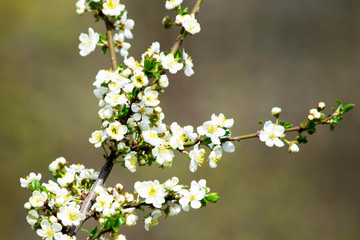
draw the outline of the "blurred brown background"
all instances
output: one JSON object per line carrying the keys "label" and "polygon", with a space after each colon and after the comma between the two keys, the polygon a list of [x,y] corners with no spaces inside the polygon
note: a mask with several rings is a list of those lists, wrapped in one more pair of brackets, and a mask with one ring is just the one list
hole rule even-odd
{"label": "blurred brown background", "polygon": [[[185,40],[184,47],[194,59],[195,76],[187,78],[183,73],[170,77],[170,86],[161,98],[167,124],[176,121],[182,125],[191,124],[197,126],[209,119],[212,113],[222,113],[235,119],[234,135],[252,133],[259,129],[258,120],[270,120],[269,113],[273,105],[283,108],[282,118],[288,122],[300,122],[319,101],[325,101],[329,108],[338,99],[359,105],[360,75],[360,2],[355,0],[232,0],[227,1],[205,0],[198,17],[202,28],[201,33]],[[221,199],[217,204],[210,204],[205,209],[182,212],[179,216],[160,221],[160,225],[146,232],[140,219],[136,227],[122,229],[129,239],[182,239],[213,240],[217,239],[264,240],[360,239],[359,138],[360,116],[358,106],[330,133],[327,127],[320,127],[308,144],[302,145],[299,154],[288,154],[287,149],[269,148],[258,140],[254,139],[237,143],[235,154],[226,154],[214,170],[205,165],[194,174],[189,172],[187,158],[177,155],[172,169],[142,168],[134,174],[116,165],[107,186],[120,182],[130,191],[136,180],[165,180],[175,175],[185,184],[194,179],[206,178],[212,191],[219,192]],[[78,16],[75,12],[75,1],[2,1],[0,3],[1,54],[0,75],[1,86],[0,103],[0,167],[1,210],[0,227],[1,239],[39,239],[26,223],[24,205],[31,193],[20,188],[18,179],[32,172],[42,172],[44,181],[49,180],[48,164],[60,155],[73,163],[82,163],[91,168],[100,169],[103,162],[101,150],[93,148],[88,139],[92,131],[99,128],[97,99],[92,94],[94,77],[99,69],[111,67],[109,57],[100,54],[100,49],[84,59],[78,55],[78,36],[90,26],[98,32],[104,32],[103,24],[94,22],[90,15]],[[159,41],[163,50],[169,50],[179,29],[164,30],[161,26],[162,17],[169,14],[164,7],[164,1],[140,1],[125,1],[129,18],[135,19],[134,39],[129,53],[137,58],[154,41]],[[183,1],[191,7],[195,1]],[[85,239],[83,234],[77,239]]]}

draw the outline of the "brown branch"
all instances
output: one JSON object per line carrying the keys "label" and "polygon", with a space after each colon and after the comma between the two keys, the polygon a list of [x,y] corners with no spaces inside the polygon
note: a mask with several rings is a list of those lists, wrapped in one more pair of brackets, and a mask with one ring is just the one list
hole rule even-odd
{"label": "brown branch", "polygon": [[[187,35],[188,34],[183,27],[182,28],[172,47],[170,51],[170,54],[175,55],[179,48],[182,44],[183,41]],[[202,5],[203,0],[198,0],[193,8],[191,12],[191,14],[193,14],[196,16],[200,9],[201,3]],[[158,78],[155,78],[153,82],[152,89],[155,90],[158,86]]]}
{"label": "brown branch", "polygon": [[[182,28],[179,35],[178,36],[172,48],[171,49],[170,54],[176,55],[175,54],[179,48],[182,44],[183,40],[184,40],[188,33],[186,32],[184,28]],[[191,14],[194,14],[196,16],[200,9],[201,3],[202,5],[203,0],[198,0],[193,8],[191,12]]]}
{"label": "brown branch", "polygon": [[108,44],[110,55],[112,66],[114,71],[116,70],[118,66],[115,53],[114,46],[112,31],[113,29],[113,25],[108,18],[108,17],[105,16],[104,19],[106,26],[108,40]]}
{"label": "brown branch", "polygon": [[[93,190],[98,186],[103,186],[113,167],[116,156],[114,152],[111,152],[110,156],[106,159],[106,161],[101,170],[98,178],[94,183],[91,188],[89,193],[86,197],[81,206],[80,211],[82,213],[86,215],[88,215],[88,213],[93,202],[96,196],[96,194]],[[67,233],[69,236],[73,236],[77,233],[81,226],[84,221],[83,221],[77,226],[71,226],[68,231]]]}

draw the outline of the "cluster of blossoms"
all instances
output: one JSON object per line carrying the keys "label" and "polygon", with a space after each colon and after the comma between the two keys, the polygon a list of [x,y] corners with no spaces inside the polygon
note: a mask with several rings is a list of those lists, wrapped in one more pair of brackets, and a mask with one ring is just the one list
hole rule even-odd
{"label": "cluster of blossoms", "polygon": [[[235,147],[232,141],[241,139],[232,137],[230,129],[234,123],[234,119],[228,119],[222,114],[212,114],[211,119],[196,128],[190,125],[182,126],[175,122],[167,126],[163,121],[165,116],[160,105],[159,96],[169,84],[168,72],[175,74],[183,69],[186,76],[192,76],[194,72],[192,58],[183,50],[178,50],[186,35],[199,33],[201,28],[195,17],[196,8],[190,13],[181,7],[183,0],[165,0],[165,8],[177,13],[175,21],[171,21],[169,17],[163,18],[163,25],[167,28],[180,25],[182,29],[176,43],[170,53],[160,50],[160,44],[155,42],[142,54],[140,62],[130,56],[128,51],[131,46],[125,39],[133,39],[134,20],[127,18],[127,12],[120,0],[77,0],[76,5],[77,14],[93,13],[97,20],[102,19],[106,22],[107,33],[102,35],[89,28],[87,34],[83,33],[79,36],[80,42],[79,47],[81,56],[87,56],[100,45],[104,54],[110,48],[113,66],[112,70],[101,69],[95,77],[94,94],[99,100],[101,128],[93,132],[88,140],[97,148],[103,148],[107,162],[113,164],[116,160],[131,172],[135,172],[139,166],[151,165],[155,162],[163,168],[171,167],[175,150],[188,155],[190,172],[194,172],[207,160],[211,168],[216,167],[224,152],[235,152]],[[97,225],[89,234],[89,239],[104,239],[105,234],[119,240],[126,240],[125,235],[118,234],[120,225],[131,226],[136,224],[139,218],[135,210],[140,210],[144,215],[145,230],[158,224],[161,216],[174,216],[183,211],[204,207],[209,202],[215,203],[219,198],[217,193],[210,193],[210,189],[206,186],[206,180],[192,181],[190,187],[179,184],[179,179],[174,177],[162,183],[157,180],[152,181],[136,182],[134,186],[135,193],[124,192],[124,188],[121,184],[107,188],[99,185],[104,179],[92,169],[87,169],[81,164],[68,166],[66,160],[61,157],[49,164],[49,169],[56,181],[40,184],[41,174],[30,173],[28,177],[20,179],[21,187],[33,189],[32,195],[24,206],[28,211],[27,221],[40,237],[46,240],[62,240],[75,239],[76,230],[86,219],[93,218],[100,223],[100,231]],[[353,108],[353,104],[343,107],[340,101],[339,107],[331,117],[326,119],[321,112],[325,107],[325,103],[319,103],[318,108],[310,110],[307,122],[300,126],[299,135],[296,141],[286,141],[284,132],[292,126],[278,120],[281,108],[274,107],[271,114],[276,118],[276,124],[269,121],[265,122],[263,128],[256,136],[269,147],[275,146],[282,147],[287,143],[290,152],[299,152],[298,143],[303,143],[307,140],[301,135],[301,131],[314,132],[316,124],[324,123],[335,124],[341,119],[341,114]],[[124,65],[117,65],[114,52],[120,53],[124,60]],[[91,206],[84,211],[88,202]],[[118,31],[112,36],[112,30]],[[146,212],[145,206],[151,211]]]}
{"label": "cluster of blossoms", "polygon": [[[179,185],[178,177],[174,177],[161,184],[157,180],[153,181],[137,182],[134,184],[135,194],[124,192],[124,188],[120,183],[113,187],[105,188],[101,186],[97,186],[94,190],[96,197],[91,207],[90,216],[99,221],[101,229],[98,234],[97,227],[92,232],[93,237],[100,237],[102,232],[112,230],[114,239],[126,239],[124,235],[117,235],[120,225],[133,226],[138,222],[138,216],[134,209],[140,209],[144,214],[145,229],[149,231],[149,227],[157,225],[159,217],[163,215],[170,216],[176,215],[182,210],[187,211],[191,208],[196,209],[206,205],[207,202],[216,202],[219,198],[216,193],[210,193],[210,189],[206,187],[206,181],[203,179],[197,182],[192,180],[190,188],[183,185]],[[94,180],[98,177],[98,173],[91,169],[87,169],[82,165],[76,165],[66,166],[66,160],[62,157],[57,159],[48,166],[56,181],[49,180],[49,182],[40,184],[41,174],[30,173],[28,177],[20,179],[21,187],[26,188],[31,188],[33,191],[32,195],[24,206],[28,211],[27,221],[40,237],[47,240],[58,240],[77,239],[66,234],[68,229],[72,226],[78,226],[87,216],[79,210],[83,200],[82,196],[87,195]],[[148,206],[152,209],[150,213],[145,213],[144,206]]]}
{"label": "cluster of blossoms", "polygon": [[53,239],[57,240],[76,239],[65,234],[67,229],[71,226],[77,226],[85,219],[85,215],[80,212],[81,198],[82,195],[87,195],[93,183],[98,178],[98,173],[91,169],[86,169],[82,164],[66,166],[66,161],[62,156],[54,161],[48,166],[56,181],[49,180],[48,183],[44,183],[40,184],[41,174],[30,173],[28,177],[20,179],[21,187],[26,188],[31,188],[33,191],[31,196],[24,206],[28,211],[27,221],[40,237],[47,240]]}
{"label": "cluster of blossoms", "polygon": [[[96,12],[97,17],[102,15],[113,18],[113,22],[112,27],[118,32],[114,34],[113,39],[114,48],[116,52],[120,53],[121,56],[126,57],[129,55],[128,51],[131,46],[132,45],[125,40],[134,38],[132,32],[134,25],[134,21],[127,18],[127,12],[125,9],[125,5],[121,4],[119,0],[108,0],[104,1],[96,0],[78,0],[76,4],[77,12],[78,14],[82,14],[87,11]],[[80,42],[79,47],[81,56],[86,56],[95,50],[97,45],[101,46],[104,53],[107,49],[110,43],[109,43],[106,35],[101,35],[97,33],[91,28],[89,28],[89,34],[82,33],[79,38]]]}

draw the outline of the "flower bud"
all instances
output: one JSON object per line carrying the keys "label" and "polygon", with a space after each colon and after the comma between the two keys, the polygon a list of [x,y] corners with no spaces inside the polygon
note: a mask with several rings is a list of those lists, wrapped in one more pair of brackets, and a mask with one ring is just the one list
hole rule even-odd
{"label": "flower bud", "polygon": [[275,116],[277,119],[281,113],[282,109],[281,111],[281,108],[277,107],[273,107],[271,111],[271,115]]}
{"label": "flower bud", "polygon": [[170,29],[172,25],[172,24],[171,20],[169,16],[167,16],[163,18],[162,22],[163,26],[167,29]]}
{"label": "flower bud", "polygon": [[324,109],[325,107],[325,103],[323,102],[319,102],[318,105],[318,109],[319,111]]}
{"label": "flower bud", "polygon": [[115,185],[116,190],[119,192],[121,192],[124,188],[122,184],[118,183]]}
{"label": "flower bud", "polygon": [[297,144],[293,143],[289,146],[289,152],[299,152],[299,148]]}
{"label": "flower bud", "polygon": [[308,118],[310,121],[314,120],[314,116],[310,114],[309,116],[308,114]]}
{"label": "flower bud", "polygon": [[24,205],[24,208],[28,210],[31,209],[31,204],[28,202],[27,201]]}
{"label": "flower bud", "polygon": [[53,224],[57,222],[58,220],[55,216],[51,216],[49,219],[52,224],[53,222]]}

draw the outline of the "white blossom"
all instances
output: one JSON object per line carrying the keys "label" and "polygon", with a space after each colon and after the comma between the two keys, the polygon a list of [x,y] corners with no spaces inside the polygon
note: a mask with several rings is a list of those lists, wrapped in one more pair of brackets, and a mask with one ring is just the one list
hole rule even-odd
{"label": "white blossom", "polygon": [[97,32],[96,34],[92,28],[89,28],[88,30],[89,34],[81,33],[79,37],[80,43],[79,45],[80,53],[81,56],[86,56],[88,55],[95,50],[97,44],[99,40],[99,36]]}
{"label": "white blossom", "polygon": [[183,68],[183,63],[180,63],[175,59],[173,54],[169,54],[165,56],[166,55],[162,52],[160,55],[160,60],[161,58],[162,65],[164,69],[167,69],[171,72],[169,73],[175,74],[175,73]]}
{"label": "white blossom", "polygon": [[224,142],[223,142],[221,146],[222,146],[223,150],[226,152],[231,153],[235,151],[235,146],[232,142],[228,141]]}
{"label": "white blossom", "polygon": [[205,121],[201,127],[200,125],[197,129],[197,133],[198,131],[199,135],[205,135],[210,138],[213,144],[217,145],[221,144],[220,139],[220,137],[224,136],[226,133],[226,132],[218,123],[218,121]]}
{"label": "white blossom", "polygon": [[141,98],[142,101],[144,101],[145,105],[153,107],[157,106],[160,102],[158,99],[158,92],[151,89],[151,87],[147,87],[144,91],[144,93],[142,97]]}
{"label": "white blossom", "polygon": [[158,220],[162,214],[162,212],[161,211],[157,209],[152,212],[151,216],[150,216],[146,218],[145,217],[144,223],[145,221],[145,228],[148,232],[150,227],[151,226],[155,226],[159,224]]}
{"label": "white blossom", "polygon": [[160,164],[161,165],[165,163],[171,163],[174,157],[174,154],[170,147],[169,147],[165,141],[162,141],[161,143],[157,145],[152,149],[152,153],[155,158],[156,156],[156,162]]}
{"label": "white blossom", "polygon": [[74,170],[67,167],[65,167],[66,171],[66,173],[62,178],[58,178],[57,181],[61,187],[64,187],[70,183],[72,183],[75,179],[75,174],[76,172]]}
{"label": "white blossom", "polygon": [[213,115],[212,113],[211,120],[217,124],[221,127],[230,128],[233,126],[234,122],[235,121],[231,118],[232,119],[226,119],[224,115],[225,114],[220,113],[217,117],[214,113]]}
{"label": "white blossom", "polygon": [[167,75],[163,74],[163,76],[162,74],[159,80],[159,83],[162,88],[164,88],[168,87],[169,83],[169,81]]}
{"label": "white blossom", "polygon": [[85,11],[87,7],[87,5],[85,1],[86,0],[78,0],[76,3],[76,12],[79,14],[83,14]]}
{"label": "white blossom", "polygon": [[262,142],[266,142],[264,143],[269,147],[275,146],[280,147],[284,146],[284,144],[280,139],[282,136],[285,130],[286,129],[282,126],[275,124],[274,125],[271,121],[267,121],[266,123],[265,121],[264,127],[260,132],[259,137]]}
{"label": "white blossom", "polygon": [[195,145],[193,150],[190,151],[189,155],[190,159],[190,163],[189,168],[191,172],[195,172],[197,169],[197,167],[202,165],[204,161],[205,150],[203,149],[199,149],[199,143]]}
{"label": "white blossom", "polygon": [[109,126],[106,130],[107,135],[113,139],[117,140],[118,141],[122,140],[127,132],[127,127],[119,122],[114,122],[109,125]]}
{"label": "white blossom", "polygon": [[145,76],[144,72],[140,71],[135,71],[133,76],[131,78],[132,82],[135,87],[140,88],[147,85],[148,83],[148,79],[146,75]]}
{"label": "white blossom", "polygon": [[187,14],[185,15],[177,15],[176,17],[176,21],[177,23],[181,23],[185,30],[191,34],[195,34],[199,32],[200,32],[201,28],[199,23],[197,21],[194,14]]}
{"label": "white blossom", "polygon": [[160,182],[156,180],[154,181],[149,181],[141,182],[137,181],[134,186],[134,188],[139,195],[141,197],[145,199],[145,203],[150,204],[151,204],[156,208],[161,208],[162,205],[165,201],[165,197],[167,194],[167,192],[162,184],[158,183]]}
{"label": "white blossom", "polygon": [[32,193],[32,197],[29,198],[29,201],[31,205],[35,208],[40,207],[42,207],[47,199],[47,195],[46,192],[43,192],[35,191]]}
{"label": "white blossom", "polygon": [[105,15],[112,16],[116,16],[121,14],[121,11],[123,11],[125,7],[124,5],[120,4],[120,0],[107,0],[103,3],[103,7],[102,11]]}
{"label": "white blossom", "polygon": [[30,184],[35,180],[40,181],[42,176],[40,173],[36,175],[36,174],[32,172],[25,178],[20,178],[21,187],[23,188],[27,188],[29,185]]}
{"label": "white blossom", "polygon": [[66,161],[64,157],[60,157],[56,159],[49,165],[49,170],[52,172],[54,172],[59,169],[60,165],[65,165]]}
{"label": "white blossom", "polygon": [[127,154],[124,158],[125,166],[127,168],[132,172],[135,172],[136,170],[136,168],[138,163],[136,155],[138,153],[134,151],[131,151],[131,152]]}
{"label": "white blossom", "polygon": [[89,138],[89,142],[93,144],[94,144],[95,147],[98,148],[102,145],[102,143],[107,137],[106,133],[102,130],[97,130],[92,133],[91,138]]}
{"label": "white blossom", "polygon": [[39,215],[37,211],[35,210],[30,210],[28,213],[27,217],[26,218],[27,222],[32,226],[36,223],[37,223],[38,219],[39,219]]}
{"label": "white blossom", "polygon": [[170,10],[180,5],[183,1],[184,0],[167,0],[165,4],[165,8],[169,10]]}
{"label": "white blossom", "polygon": [[222,155],[222,150],[221,146],[217,145],[217,147],[216,145],[210,154],[209,157],[209,164],[211,168],[216,168],[217,166],[217,162],[221,159]]}
{"label": "white blossom", "polygon": [[55,236],[57,234],[63,234],[60,232],[62,228],[60,224],[58,223],[51,224],[48,220],[42,220],[40,224],[42,228],[37,230],[37,234],[41,237],[46,240],[52,240]]}
{"label": "white blossom", "polygon": [[185,75],[189,77],[194,74],[194,72],[192,68],[193,68],[193,65],[191,57],[186,53],[184,49],[183,50],[183,55],[182,55],[184,62],[185,66],[184,71]]}
{"label": "white blossom", "polygon": [[145,142],[146,142],[154,146],[160,145],[162,140],[159,138],[158,133],[157,131],[153,130],[146,130],[148,131],[143,131],[142,134],[143,137]]}
{"label": "white blossom", "polygon": [[80,205],[78,205],[74,202],[72,202],[64,206],[60,207],[59,211],[57,214],[57,218],[61,220],[63,225],[65,226],[69,226],[73,225],[78,226],[81,222],[81,221],[85,219],[85,214],[81,213],[80,210]]}
{"label": "white blossom", "polygon": [[129,214],[126,218],[126,226],[131,226],[135,225],[137,220],[138,220],[138,216],[134,214]]}
{"label": "white blossom", "polygon": [[192,181],[191,184],[191,186],[189,190],[185,189],[183,189],[179,192],[182,196],[179,201],[180,204],[184,207],[188,206],[190,203],[191,208],[196,209],[200,208],[201,206],[201,202],[200,202],[205,196],[205,190],[201,184],[196,182],[197,181]]}

